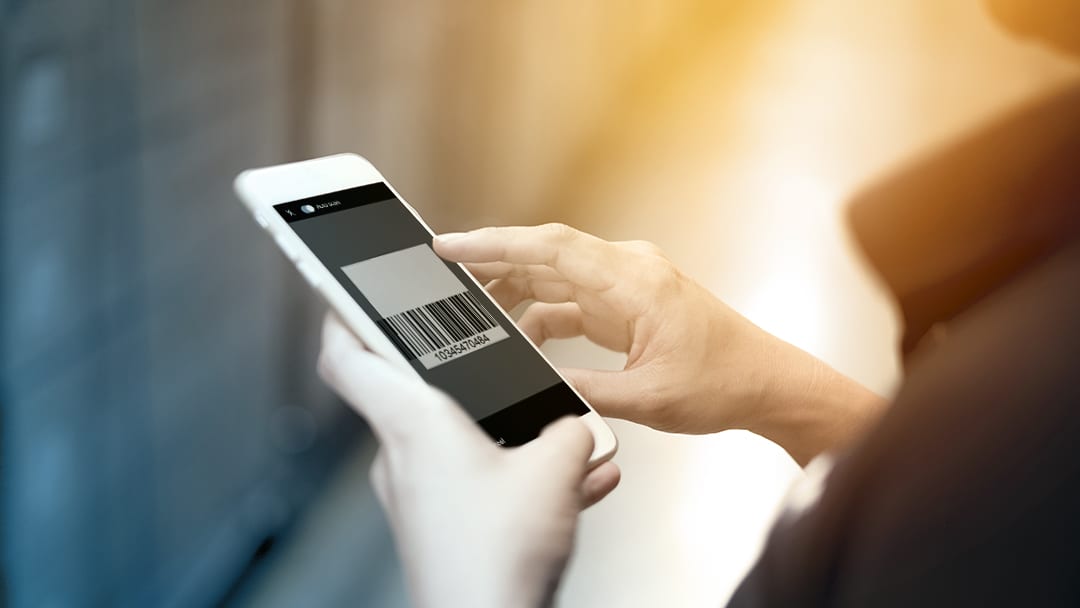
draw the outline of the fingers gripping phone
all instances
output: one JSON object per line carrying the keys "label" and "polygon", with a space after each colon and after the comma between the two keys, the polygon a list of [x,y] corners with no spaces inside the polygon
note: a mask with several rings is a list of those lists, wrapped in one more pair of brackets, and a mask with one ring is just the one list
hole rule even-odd
{"label": "fingers gripping phone", "polygon": [[460,264],[448,263],[437,256],[432,249],[433,234],[414,209],[403,200],[368,161],[352,153],[245,171],[235,179],[236,193],[303,276],[368,349],[453,396],[498,445],[517,446],[534,439],[546,425],[564,415],[577,415],[594,436],[594,449],[589,461],[595,464],[612,457],[618,444],[612,431]]}

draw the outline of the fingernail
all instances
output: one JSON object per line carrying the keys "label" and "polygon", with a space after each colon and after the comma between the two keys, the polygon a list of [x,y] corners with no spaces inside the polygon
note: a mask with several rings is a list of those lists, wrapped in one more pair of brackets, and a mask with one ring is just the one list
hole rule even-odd
{"label": "fingernail", "polygon": [[459,232],[452,233],[448,233],[437,235],[435,238],[438,242],[443,243],[447,243],[464,237],[467,233]]}

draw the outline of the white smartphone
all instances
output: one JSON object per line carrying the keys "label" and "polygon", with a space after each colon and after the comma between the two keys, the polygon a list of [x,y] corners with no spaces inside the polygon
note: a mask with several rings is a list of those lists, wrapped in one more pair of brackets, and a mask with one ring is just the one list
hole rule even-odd
{"label": "white smartphone", "polygon": [[432,249],[433,232],[368,161],[355,154],[344,154],[242,172],[235,181],[236,193],[299,271],[368,349],[453,396],[498,445],[517,446],[534,439],[546,425],[562,416],[577,414],[594,436],[593,465],[610,458],[617,451],[617,438],[599,415],[576,392],[462,265],[441,260]]}

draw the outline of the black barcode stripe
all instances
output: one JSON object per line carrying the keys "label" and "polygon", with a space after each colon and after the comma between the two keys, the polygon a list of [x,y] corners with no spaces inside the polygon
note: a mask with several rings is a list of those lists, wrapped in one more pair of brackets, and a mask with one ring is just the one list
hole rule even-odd
{"label": "black barcode stripe", "polygon": [[459,338],[443,313],[443,311],[437,308],[435,303],[424,305],[421,309],[445,332],[448,340],[455,341]]}
{"label": "black barcode stripe", "polygon": [[469,299],[460,296],[456,301],[471,320],[473,326],[477,328],[481,331],[488,329],[492,326],[488,322],[483,315],[478,314],[478,310]]}
{"label": "black barcode stripe", "polygon": [[409,346],[410,350],[414,352],[422,348],[417,341],[415,337],[398,316],[390,317],[391,324],[402,337]]}
{"label": "black barcode stripe", "polygon": [[445,299],[431,304],[437,310],[440,317],[449,329],[454,340],[458,341],[466,337],[466,331],[453,314],[449,305]]}
{"label": "black barcode stripe", "polygon": [[434,306],[438,309],[448,325],[452,330],[452,335],[456,342],[465,338],[469,335],[467,330],[453,311],[447,300],[442,300],[434,303]]}
{"label": "black barcode stripe", "polygon": [[407,311],[405,314],[410,321],[412,321],[412,325],[425,339],[425,343],[429,345],[434,344],[438,339],[428,331],[419,314],[415,311]]}
{"label": "black barcode stripe", "polygon": [[499,325],[495,318],[493,314],[487,309],[477,305],[475,302],[470,302],[470,304],[474,305],[484,316],[488,321],[492,327]]}
{"label": "black barcode stripe", "polygon": [[465,332],[472,334],[478,333],[483,330],[473,326],[467,314],[467,309],[452,298],[446,301],[446,306],[455,308],[453,309],[457,311],[456,319]]}
{"label": "black barcode stripe", "polygon": [[479,332],[485,329],[483,322],[479,319],[469,305],[466,299],[453,296],[452,301],[461,311],[464,314],[469,325],[475,331]]}
{"label": "black barcode stripe", "polygon": [[381,319],[376,322],[380,328],[391,340],[394,345],[401,353],[405,354],[409,351],[396,331],[394,331],[386,319]]}
{"label": "black barcode stripe", "polygon": [[426,350],[432,346],[415,327],[409,320],[407,316],[403,316],[398,319],[399,324],[405,329],[412,338],[414,342],[417,346],[417,350]]}
{"label": "black barcode stripe", "polygon": [[463,300],[464,304],[472,310],[474,314],[478,316],[480,322],[490,327],[495,325],[494,319],[487,310],[480,306],[475,302],[467,299]]}
{"label": "black barcode stripe", "polygon": [[481,327],[490,327],[494,325],[494,321],[488,313],[484,312],[479,308],[473,305],[473,303],[465,299],[464,304],[474,316]]}
{"label": "black barcode stripe", "polygon": [[463,298],[462,301],[465,306],[476,316],[478,322],[485,330],[495,326],[495,322],[489,312],[481,307],[476,302]]}
{"label": "black barcode stripe", "polygon": [[409,345],[403,336],[392,323],[390,319],[383,319],[382,322],[385,325],[384,330],[387,334],[392,336],[396,341],[400,343],[399,348],[403,352],[407,352],[411,350],[411,345]]}
{"label": "black barcode stripe", "polygon": [[498,325],[497,321],[491,312],[479,304],[477,301],[471,299],[467,300],[467,304],[472,307],[475,311],[479,312],[483,319],[485,320],[488,327],[492,328]]}
{"label": "black barcode stripe", "polygon": [[428,315],[424,314],[417,314],[423,326],[434,336],[434,341],[449,342],[449,337],[437,324],[432,321]]}
{"label": "black barcode stripe", "polygon": [[464,292],[378,320],[377,324],[401,353],[408,359],[415,359],[441,348],[474,336],[497,326],[495,319],[471,293]]}

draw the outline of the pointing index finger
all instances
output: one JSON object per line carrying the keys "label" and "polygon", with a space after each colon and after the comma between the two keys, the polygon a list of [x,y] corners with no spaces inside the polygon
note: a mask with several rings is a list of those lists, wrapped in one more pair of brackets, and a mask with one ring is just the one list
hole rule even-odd
{"label": "pointing index finger", "polygon": [[471,232],[435,238],[434,247],[438,254],[449,260],[468,263],[489,262],[502,262],[521,265],[543,265],[553,268],[567,280],[588,289],[602,291],[613,286],[612,274],[615,269],[611,259],[611,245],[603,240],[561,224],[547,224],[534,227],[492,227],[479,229]]}

